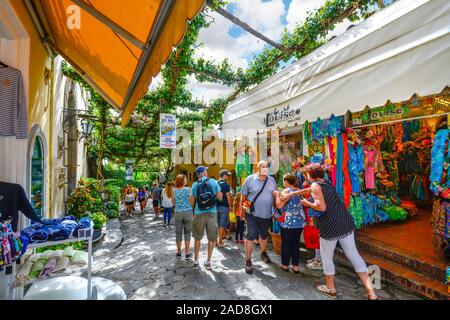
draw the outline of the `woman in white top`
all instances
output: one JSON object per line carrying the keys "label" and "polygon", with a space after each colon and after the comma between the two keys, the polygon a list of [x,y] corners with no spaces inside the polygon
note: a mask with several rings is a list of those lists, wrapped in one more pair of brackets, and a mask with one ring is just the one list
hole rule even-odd
{"label": "woman in white top", "polygon": [[134,191],[130,188],[127,189],[125,196],[125,204],[128,215],[131,216],[131,213],[134,207],[134,203],[135,199],[133,192]]}
{"label": "woman in white top", "polygon": [[170,225],[172,215],[173,207],[174,200],[173,199],[174,195],[172,183],[168,182],[162,192],[162,202],[163,210],[164,227],[169,227]]}

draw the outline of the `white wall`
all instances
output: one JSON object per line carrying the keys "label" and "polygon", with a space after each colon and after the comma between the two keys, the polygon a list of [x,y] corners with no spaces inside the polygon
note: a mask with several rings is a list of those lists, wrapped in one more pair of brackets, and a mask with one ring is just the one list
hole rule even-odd
{"label": "white wall", "polygon": [[[67,163],[65,150],[60,158],[60,153],[59,140],[64,138],[63,122],[64,116],[63,114],[64,110],[67,106],[67,98],[65,95],[65,89],[68,79],[63,76],[61,69],[62,58],[58,57],[55,59],[54,82],[54,104],[55,108],[54,112],[53,151],[53,192],[53,209],[52,216],[60,216],[64,214],[65,206],[64,201],[67,195],[67,185],[66,183],[62,189],[59,177],[62,170],[65,176],[63,181],[67,182],[67,172],[66,167]],[[78,144],[78,155],[77,180],[81,177],[86,176],[87,167],[86,154],[86,149],[84,143],[84,138]],[[83,94],[83,90],[78,84],[76,87],[76,109],[81,110],[86,110],[87,107],[85,101],[82,96]],[[81,133],[81,127],[79,123],[79,130]],[[67,149],[67,144],[63,146]]]}

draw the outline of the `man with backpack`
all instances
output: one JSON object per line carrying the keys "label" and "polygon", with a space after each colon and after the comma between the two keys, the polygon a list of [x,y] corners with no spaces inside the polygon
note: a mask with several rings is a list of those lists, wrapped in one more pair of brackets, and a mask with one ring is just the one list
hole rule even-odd
{"label": "man with backpack", "polygon": [[198,259],[201,241],[206,230],[208,241],[208,258],[204,265],[207,270],[211,270],[211,259],[213,250],[217,236],[217,202],[222,200],[222,195],[221,190],[217,182],[213,179],[208,179],[207,167],[200,166],[195,170],[199,180],[193,184],[191,189],[190,202],[194,209],[194,215],[192,229],[194,240],[194,269],[199,269],[199,263]]}

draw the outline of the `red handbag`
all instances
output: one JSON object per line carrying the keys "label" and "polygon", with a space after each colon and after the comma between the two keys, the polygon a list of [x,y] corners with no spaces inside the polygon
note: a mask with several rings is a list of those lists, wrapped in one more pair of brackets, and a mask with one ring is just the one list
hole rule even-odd
{"label": "red handbag", "polygon": [[[307,249],[319,249],[320,247],[320,236],[319,229],[309,225],[306,225],[304,228],[303,234],[305,245]],[[307,208],[304,207],[305,210],[306,220],[309,224],[310,218],[307,213]]]}
{"label": "red handbag", "polygon": [[320,247],[320,241],[319,230],[313,226],[307,225],[304,228],[303,234],[306,248],[311,249],[319,249]]}

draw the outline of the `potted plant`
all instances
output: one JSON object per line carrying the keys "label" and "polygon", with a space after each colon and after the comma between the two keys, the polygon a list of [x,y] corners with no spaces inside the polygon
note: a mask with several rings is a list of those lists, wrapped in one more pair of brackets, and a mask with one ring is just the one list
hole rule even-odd
{"label": "potted plant", "polygon": [[107,218],[104,214],[100,212],[97,212],[90,215],[91,220],[92,219],[94,226],[93,240],[95,241],[100,239],[102,235],[102,229],[105,224],[107,220]]}

